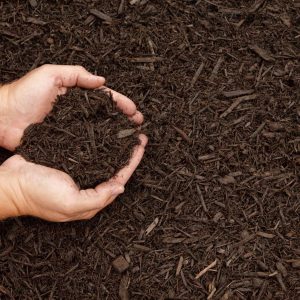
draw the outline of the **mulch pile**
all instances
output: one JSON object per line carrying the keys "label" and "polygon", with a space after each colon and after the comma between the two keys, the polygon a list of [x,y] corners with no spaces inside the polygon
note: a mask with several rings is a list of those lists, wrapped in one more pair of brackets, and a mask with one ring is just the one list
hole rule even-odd
{"label": "mulch pile", "polygon": [[60,96],[54,105],[52,112],[49,114],[41,124],[33,124],[27,128],[23,137],[21,145],[16,149],[16,153],[22,155],[26,160],[63,171],[70,175],[78,185],[82,189],[94,187],[101,182],[109,180],[116,172],[127,164],[131,155],[133,147],[139,143],[137,136],[137,130],[124,114],[117,112],[111,94],[99,90],[91,91],[86,91],[78,89],[73,89],[65,96]]}
{"label": "mulch pile", "polygon": [[149,140],[144,159],[121,197],[101,213],[89,221],[64,224],[54,224],[30,218],[4,221],[0,226],[0,291],[2,298],[115,299],[298,299],[300,295],[300,183],[299,179],[300,149],[300,68],[299,64],[300,30],[299,4],[294,1],[236,0],[192,1],[172,0],[134,1],[30,1],[26,2],[2,1],[0,15],[0,82],[7,82],[19,77],[31,69],[45,63],[79,64],[91,71],[106,77],[109,86],[133,99],[145,116],[144,130],[148,134]]}

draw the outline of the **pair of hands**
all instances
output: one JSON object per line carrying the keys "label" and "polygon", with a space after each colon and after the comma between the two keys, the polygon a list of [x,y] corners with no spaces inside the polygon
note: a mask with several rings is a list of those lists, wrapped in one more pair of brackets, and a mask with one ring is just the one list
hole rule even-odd
{"label": "pair of hands", "polygon": [[[61,222],[91,218],[110,203],[120,194],[124,192],[124,187],[143,157],[145,147],[147,143],[147,137],[141,134],[139,137],[141,142],[134,150],[129,164],[122,169],[112,178],[107,182],[101,183],[93,189],[79,190],[72,178],[64,172],[25,161],[21,156],[15,155],[4,162],[0,167],[0,219],[16,216],[27,215],[35,216],[51,221]],[[0,146],[12,151],[19,145],[25,129],[31,124],[41,122],[50,111],[57,96],[65,94],[68,88],[76,86],[89,89],[104,88],[105,78],[93,75],[80,66],[69,66],[45,65],[32,71],[20,79],[10,84],[0,87]],[[110,89],[106,89],[110,90],[118,108],[134,122],[140,125],[143,121],[143,116],[137,109],[134,103],[126,97]]]}

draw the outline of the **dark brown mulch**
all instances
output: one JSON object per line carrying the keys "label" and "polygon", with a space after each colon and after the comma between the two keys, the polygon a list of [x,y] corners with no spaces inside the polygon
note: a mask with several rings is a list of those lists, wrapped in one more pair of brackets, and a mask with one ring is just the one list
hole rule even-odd
{"label": "dark brown mulch", "polygon": [[117,111],[114,103],[111,94],[99,90],[91,91],[86,91],[78,89],[72,89],[66,96],[60,96],[54,105],[52,111],[42,123],[29,126],[26,130],[20,146],[16,149],[16,153],[22,155],[26,160],[63,171],[70,175],[82,189],[95,187],[98,184],[111,178],[116,172],[127,164],[131,155],[133,147],[138,144],[137,131],[127,117]]}
{"label": "dark brown mulch", "polygon": [[[300,112],[299,65],[300,29],[299,4],[294,1],[222,1],[173,1],[167,0],[139,1],[131,6],[127,1],[112,0],[108,1],[38,1],[37,6],[32,2],[5,1],[1,3],[0,20],[0,81],[9,81],[19,77],[30,69],[45,63],[81,64],[91,71],[106,77],[110,87],[131,97],[145,115],[146,121],[145,127],[150,139],[143,162],[128,185],[125,194],[107,209],[90,221],[65,224],[53,224],[27,218],[3,222],[0,226],[0,292],[8,298],[119,299],[119,287],[124,300],[129,293],[130,299],[298,299],[300,294],[299,275],[300,242],[299,125]],[[111,264],[119,255],[129,262],[129,268],[120,275]],[[214,266],[196,280],[196,274],[214,262]],[[92,8],[108,15],[103,16]]]}

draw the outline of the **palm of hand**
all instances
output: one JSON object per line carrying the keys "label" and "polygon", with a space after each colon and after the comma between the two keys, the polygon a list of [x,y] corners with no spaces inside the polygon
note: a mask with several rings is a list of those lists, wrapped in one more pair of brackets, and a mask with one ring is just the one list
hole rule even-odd
{"label": "palm of hand", "polygon": [[18,199],[17,209],[20,215],[27,215],[36,216],[49,221],[64,222],[72,220],[88,219],[92,217],[99,211],[112,202],[118,195],[124,191],[124,188],[120,181],[122,177],[117,177],[107,182],[100,184],[94,189],[80,190],[70,176],[65,173],[58,170],[46,167],[25,161],[20,155],[14,155],[3,163],[2,167],[6,168],[11,176],[12,180],[17,178],[17,182],[18,189],[13,191]]}

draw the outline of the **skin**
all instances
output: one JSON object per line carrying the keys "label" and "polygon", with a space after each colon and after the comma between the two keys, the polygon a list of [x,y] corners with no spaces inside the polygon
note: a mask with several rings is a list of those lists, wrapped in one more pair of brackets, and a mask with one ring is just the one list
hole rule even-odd
{"label": "skin", "polygon": [[[124,187],[142,159],[147,141],[147,137],[141,134],[139,137],[141,142],[134,150],[130,162],[112,178],[108,182],[100,183],[93,189],[79,190],[72,178],[64,172],[25,161],[21,156],[15,155],[4,162],[0,167],[0,219],[25,215],[35,216],[49,221],[62,222],[92,218],[101,210],[108,205],[119,195],[124,192]],[[111,91],[118,108],[134,122],[140,125],[143,121],[143,116],[137,109],[134,103],[127,97],[104,86],[105,78],[93,75],[80,66],[69,66],[45,65],[30,72],[20,79],[10,84],[2,86],[0,90],[0,146],[12,151],[19,145],[25,129],[32,123],[42,122],[47,114],[51,111],[54,102],[58,96],[66,93],[68,88],[77,86],[91,89],[104,88]]]}

